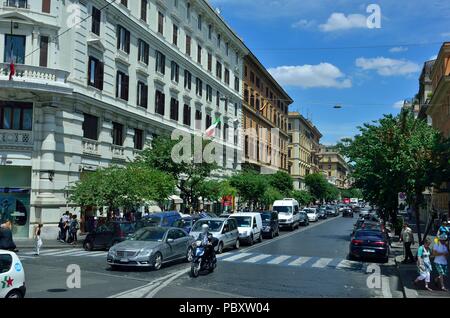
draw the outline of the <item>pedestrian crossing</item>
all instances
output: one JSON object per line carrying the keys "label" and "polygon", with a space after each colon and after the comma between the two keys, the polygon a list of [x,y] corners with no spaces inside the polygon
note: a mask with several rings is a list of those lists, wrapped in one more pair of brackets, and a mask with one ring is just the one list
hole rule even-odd
{"label": "pedestrian crossing", "polygon": [[[40,251],[40,256],[51,257],[93,257],[91,258],[98,257],[106,257],[108,251],[86,251],[82,249],[78,248],[59,248],[57,249],[45,249]],[[21,252],[18,253],[19,258],[24,259],[32,259],[37,257],[34,250],[31,251]]]}
{"label": "pedestrian crossing", "polygon": [[356,271],[361,271],[366,272],[368,264],[363,262],[351,261],[344,258],[334,258],[302,256],[282,255],[275,255],[256,253],[242,252],[236,252],[232,253],[228,253],[217,255],[218,260],[222,262],[239,263],[250,264],[269,265],[284,266],[294,268],[330,269]]}

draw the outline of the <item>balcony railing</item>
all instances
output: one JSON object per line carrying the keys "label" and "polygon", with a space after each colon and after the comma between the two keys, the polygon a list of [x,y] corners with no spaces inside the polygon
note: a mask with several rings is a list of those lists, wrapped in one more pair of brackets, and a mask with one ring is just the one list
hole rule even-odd
{"label": "balcony railing", "polygon": [[125,160],[125,148],[122,146],[115,145],[111,145],[111,149],[112,155],[113,158],[118,159]]}
{"label": "balcony railing", "polygon": [[[39,82],[53,82],[56,84],[62,84],[66,83],[67,77],[69,76],[69,72],[61,70],[35,66],[20,64],[15,65],[15,74],[13,78],[15,80],[29,80]],[[10,63],[0,63],[0,79],[3,75],[5,77],[9,77],[10,69]]]}
{"label": "balcony railing", "polygon": [[0,147],[4,146],[25,147],[32,147],[33,145],[33,136],[32,131],[18,130],[0,130]]}
{"label": "balcony railing", "polygon": [[27,0],[8,0],[3,3],[4,8],[5,7],[9,7],[26,9],[30,9],[30,8],[29,4]]}
{"label": "balcony railing", "polygon": [[100,155],[99,150],[99,144],[97,141],[85,138],[84,138],[82,142],[83,148],[83,153],[86,154],[99,156]]}

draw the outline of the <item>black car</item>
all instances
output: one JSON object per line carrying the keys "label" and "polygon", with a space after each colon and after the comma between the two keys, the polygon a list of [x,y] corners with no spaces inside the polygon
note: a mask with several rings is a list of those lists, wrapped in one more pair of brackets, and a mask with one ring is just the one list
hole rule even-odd
{"label": "black car", "polygon": [[389,256],[389,241],[384,233],[376,229],[358,229],[352,237],[349,248],[349,259],[353,260],[357,259],[362,260],[360,259],[380,260],[387,263]]}
{"label": "black car", "polygon": [[308,226],[309,224],[309,219],[306,212],[301,211],[300,213],[299,211],[299,224],[304,226]]}
{"label": "black car", "polygon": [[279,228],[278,213],[273,211],[262,211],[264,212],[259,212],[261,213],[262,223],[262,236],[265,238],[274,238],[274,237],[279,235]]}
{"label": "black car", "polygon": [[326,208],[326,212],[328,216],[338,216],[339,214],[339,213],[336,207],[334,206],[327,206]]}
{"label": "black car", "polygon": [[342,216],[345,217],[352,217],[353,219],[354,214],[353,210],[350,208],[344,208],[342,212]]}
{"label": "black car", "polygon": [[90,251],[96,249],[108,249],[117,243],[124,241],[128,235],[134,233],[136,228],[135,224],[130,222],[124,221],[113,221],[107,223],[100,226],[92,232],[87,235],[83,243],[84,249]]}
{"label": "black car", "polygon": [[323,208],[319,208],[318,211],[319,219],[326,219],[328,218],[327,211]]}

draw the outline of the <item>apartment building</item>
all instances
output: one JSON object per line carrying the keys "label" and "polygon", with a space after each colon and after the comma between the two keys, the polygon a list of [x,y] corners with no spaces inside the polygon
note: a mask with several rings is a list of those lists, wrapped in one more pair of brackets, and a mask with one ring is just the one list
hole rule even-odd
{"label": "apartment building", "polygon": [[320,171],[324,174],[328,181],[330,183],[334,185],[340,189],[347,189],[351,187],[351,180],[349,176],[349,168],[345,160],[341,154],[337,150],[334,146],[329,146],[321,145],[320,151],[318,155],[319,159],[319,167]]}

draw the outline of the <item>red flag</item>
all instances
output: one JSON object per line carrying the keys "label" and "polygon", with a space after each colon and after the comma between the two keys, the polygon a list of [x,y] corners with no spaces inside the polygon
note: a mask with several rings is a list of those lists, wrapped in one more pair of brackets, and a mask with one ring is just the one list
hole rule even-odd
{"label": "red flag", "polygon": [[11,81],[13,77],[15,74],[15,67],[13,59],[10,64],[10,69],[9,80]]}

